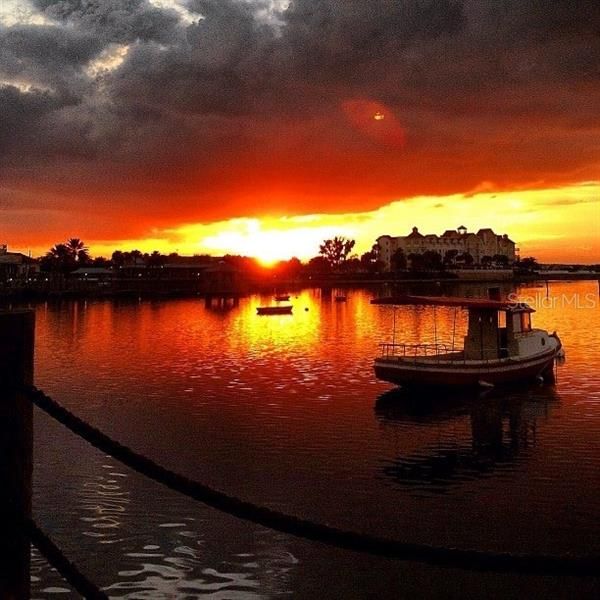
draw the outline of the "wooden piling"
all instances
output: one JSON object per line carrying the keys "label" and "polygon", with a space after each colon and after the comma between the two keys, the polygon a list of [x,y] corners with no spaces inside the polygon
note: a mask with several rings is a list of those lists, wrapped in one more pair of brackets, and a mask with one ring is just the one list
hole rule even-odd
{"label": "wooden piling", "polygon": [[27,600],[30,596],[30,544],[23,521],[31,516],[33,453],[33,410],[31,402],[23,395],[22,386],[33,384],[33,367],[35,319],[33,311],[27,310],[0,311],[0,597],[4,600]]}

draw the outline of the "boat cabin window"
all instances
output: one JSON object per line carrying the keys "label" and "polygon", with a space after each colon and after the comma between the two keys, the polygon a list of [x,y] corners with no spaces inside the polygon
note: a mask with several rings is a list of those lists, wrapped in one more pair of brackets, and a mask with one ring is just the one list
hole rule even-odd
{"label": "boat cabin window", "polygon": [[502,311],[501,310],[498,314],[498,327],[501,328],[506,328],[506,312]]}
{"label": "boat cabin window", "polygon": [[521,314],[520,312],[520,326],[521,332],[527,332],[531,331],[531,318],[530,313],[526,312],[522,312]]}
{"label": "boat cabin window", "polygon": [[498,311],[498,340],[499,358],[506,358],[508,355],[508,342],[507,319],[507,315],[505,311]]}

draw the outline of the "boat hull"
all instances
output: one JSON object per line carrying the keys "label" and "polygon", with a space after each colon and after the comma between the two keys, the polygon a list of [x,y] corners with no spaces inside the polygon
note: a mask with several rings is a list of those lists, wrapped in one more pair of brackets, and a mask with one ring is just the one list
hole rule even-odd
{"label": "boat hull", "polygon": [[257,307],[257,315],[273,315],[292,314],[292,306],[270,306],[268,307]]}
{"label": "boat hull", "polygon": [[378,379],[405,386],[420,386],[465,387],[487,385],[506,385],[522,381],[533,380],[540,377],[551,379],[553,373],[554,361],[560,350],[560,346],[548,352],[524,359],[507,359],[500,361],[492,361],[485,363],[469,364],[469,361],[443,362],[430,362],[383,358],[375,360],[375,374]]}

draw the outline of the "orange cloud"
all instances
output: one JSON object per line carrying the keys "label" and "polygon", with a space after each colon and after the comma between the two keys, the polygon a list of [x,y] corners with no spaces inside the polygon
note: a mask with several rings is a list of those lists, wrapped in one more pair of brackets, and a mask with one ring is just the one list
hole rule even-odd
{"label": "orange cloud", "polygon": [[[472,230],[490,226],[498,233],[508,233],[520,248],[522,256],[533,255],[544,262],[600,263],[600,181],[542,190],[527,190],[507,192],[485,192],[444,196],[421,196],[389,203],[375,210],[337,214],[323,213],[295,216],[269,216],[229,219],[206,223],[189,223],[163,229],[153,229],[147,236],[134,239],[107,240],[87,239],[93,254],[108,255],[116,248],[167,252],[176,251],[182,254],[202,254],[222,255],[228,253],[254,256],[266,263],[295,256],[301,259],[307,259],[317,254],[320,241],[335,235],[342,235],[356,240],[355,252],[360,253],[370,249],[377,237],[384,234],[406,235],[414,224],[424,232],[439,233],[463,224]],[[46,249],[40,246],[39,253]]]}

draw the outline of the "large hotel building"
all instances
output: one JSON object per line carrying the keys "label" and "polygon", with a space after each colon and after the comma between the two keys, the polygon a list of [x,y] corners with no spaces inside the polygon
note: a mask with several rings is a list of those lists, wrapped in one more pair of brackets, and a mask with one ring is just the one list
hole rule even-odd
{"label": "large hotel building", "polygon": [[[397,249],[402,249],[407,258],[412,254],[421,254],[427,251],[433,251],[438,252],[443,260],[448,252],[452,250],[458,251],[458,255],[468,254],[472,256],[474,264],[480,264],[483,257],[487,256],[491,258],[497,255],[506,256],[510,265],[515,261],[516,252],[515,243],[509,239],[508,234],[496,235],[491,228],[480,229],[477,233],[468,233],[466,227],[462,226],[455,230],[447,230],[440,236],[433,234],[422,235],[415,226],[409,235],[393,237],[388,235],[380,236],[377,240],[379,258],[385,265],[386,270],[392,270],[392,258]],[[451,254],[456,256],[456,251]]]}

